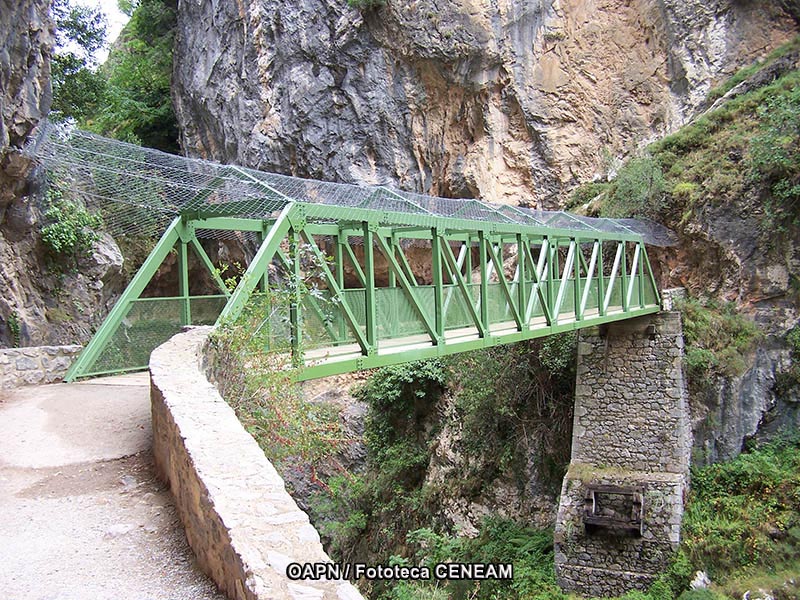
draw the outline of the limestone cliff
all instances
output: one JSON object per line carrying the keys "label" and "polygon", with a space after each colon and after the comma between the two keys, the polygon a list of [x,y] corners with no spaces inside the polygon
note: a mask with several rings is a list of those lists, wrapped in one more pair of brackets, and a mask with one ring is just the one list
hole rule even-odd
{"label": "limestone cliff", "polygon": [[0,180],[0,333],[0,346],[54,344],[85,342],[90,334],[90,329],[106,312],[121,284],[122,257],[111,237],[103,234],[90,255],[81,259],[78,272],[50,269],[40,240],[42,179],[32,163],[19,153],[31,132],[48,111],[52,98],[50,82],[50,54],[54,41],[53,27],[49,14],[49,0],[0,0]]}
{"label": "limestone cliff", "polygon": [[362,11],[349,7],[345,0],[241,0],[237,2],[181,2],[172,92],[182,131],[182,145],[188,153],[274,171],[341,181],[391,182],[403,188],[453,197],[480,197],[490,201],[555,207],[563,201],[564,191],[600,172],[601,164],[681,125],[701,104],[712,84],[794,35],[795,20],[774,3],[726,0],[677,2],[672,0],[568,0],[558,1],[390,0],[381,7]]}
{"label": "limestone cliff", "polygon": [[[479,197],[490,201],[552,208],[563,205],[572,186],[616,170],[619,158],[676,129],[704,110],[707,93],[742,66],[764,56],[797,33],[797,3],[724,0],[495,0],[389,0],[381,7],[361,11],[348,6],[346,0],[240,0],[235,3],[181,2],[176,44],[173,95],[187,153],[269,170],[338,181],[388,182],[412,190],[453,197]],[[797,320],[795,303],[789,298],[796,253],[759,253],[755,219],[740,217],[758,213],[759,196],[751,192],[725,202],[707,202],[688,223],[680,223],[682,214],[668,215],[667,225],[680,230],[681,247],[658,254],[663,288],[678,285],[752,309],[755,318],[778,337]],[[710,460],[730,458],[739,452],[745,439],[760,431],[798,420],[799,411],[774,397],[775,373],[786,366],[787,353],[773,336],[760,345],[743,377],[723,378],[696,411],[697,448]]]}

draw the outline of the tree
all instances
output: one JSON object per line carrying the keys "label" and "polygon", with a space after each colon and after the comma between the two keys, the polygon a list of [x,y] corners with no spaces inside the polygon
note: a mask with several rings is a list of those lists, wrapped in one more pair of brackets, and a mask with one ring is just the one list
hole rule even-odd
{"label": "tree", "polygon": [[112,50],[102,70],[108,77],[102,103],[91,118],[86,119],[85,126],[96,132],[123,140],[171,152],[178,152],[178,128],[170,93],[174,36],[176,25],[177,4],[175,0],[122,0],[120,8],[132,16]]}
{"label": "tree", "polygon": [[56,46],[51,60],[53,95],[52,110],[56,119],[64,119],[71,118],[81,122],[97,111],[102,103],[105,92],[105,79],[98,71],[93,53],[105,43],[106,35],[106,23],[104,15],[99,9],[70,4],[70,0],[54,0],[51,9],[51,14],[56,27]]}

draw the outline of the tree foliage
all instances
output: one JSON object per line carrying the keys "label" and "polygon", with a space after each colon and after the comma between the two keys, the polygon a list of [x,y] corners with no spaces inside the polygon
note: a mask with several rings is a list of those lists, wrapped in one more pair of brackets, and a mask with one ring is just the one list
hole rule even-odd
{"label": "tree foliage", "polygon": [[119,139],[172,152],[178,152],[178,129],[170,94],[173,47],[177,6],[176,0],[123,0],[120,4],[121,10],[132,17],[113,46],[105,64],[98,66],[92,55],[105,44],[106,30],[105,18],[100,10],[73,4],[74,0],[55,0],[51,13],[56,24],[57,48],[52,61],[55,116],[60,119],[74,119],[80,127]]}
{"label": "tree foliage", "polygon": [[119,139],[172,152],[179,151],[177,122],[171,101],[170,90],[177,5],[175,0],[136,0],[123,7],[130,11],[131,18],[111,52],[103,70],[108,78],[102,105],[85,124],[90,130]]}
{"label": "tree foliage", "polygon": [[71,4],[69,0],[54,0],[51,11],[56,28],[56,45],[51,62],[53,94],[52,109],[57,120],[71,118],[81,122],[97,111],[102,103],[105,91],[105,78],[98,71],[93,55],[106,41],[106,24],[104,15],[99,8]]}

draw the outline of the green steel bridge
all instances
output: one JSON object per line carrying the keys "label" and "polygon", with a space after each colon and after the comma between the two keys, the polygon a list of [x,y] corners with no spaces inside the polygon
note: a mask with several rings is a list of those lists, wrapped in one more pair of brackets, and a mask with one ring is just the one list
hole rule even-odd
{"label": "green steel bridge", "polygon": [[[669,233],[655,224],[627,219],[598,219],[464,199],[437,198],[376,186],[348,185],[284,176],[172,155],[49,124],[29,150],[58,181],[66,182],[77,197],[102,215],[106,229],[118,237],[159,240],[68,373],[66,380],[146,368],[150,352],[187,324],[211,325],[233,320],[260,302],[264,317],[256,325],[267,349],[284,352],[301,380],[494,346],[658,312],[660,299],[645,244],[669,245]],[[227,239],[256,251],[236,287],[230,290],[200,239]],[[155,296],[148,286],[166,260],[178,271],[175,295]],[[216,294],[198,294],[197,269],[219,289]]]}

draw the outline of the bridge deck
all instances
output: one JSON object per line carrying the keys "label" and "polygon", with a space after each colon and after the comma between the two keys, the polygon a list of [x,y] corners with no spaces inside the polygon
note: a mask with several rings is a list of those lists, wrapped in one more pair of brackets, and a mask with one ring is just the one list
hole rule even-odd
{"label": "bridge deck", "polygon": [[[486,340],[480,337],[475,327],[454,328],[444,332],[444,350],[438,349],[427,335],[420,334],[378,341],[376,355],[364,358],[360,345],[351,343],[311,349],[303,352],[304,366],[299,379],[307,379],[341,373],[363,368],[406,362],[414,357],[424,358],[543,336],[553,333],[553,329],[543,315],[530,320],[528,330],[520,332],[515,321],[506,321],[491,325]],[[555,328],[561,331],[584,327],[611,321],[630,318],[621,305],[608,307],[604,317],[600,317],[598,309],[588,309],[580,323],[576,322],[574,312],[562,312]],[[660,304],[652,303],[641,309],[641,314],[660,311]]]}

